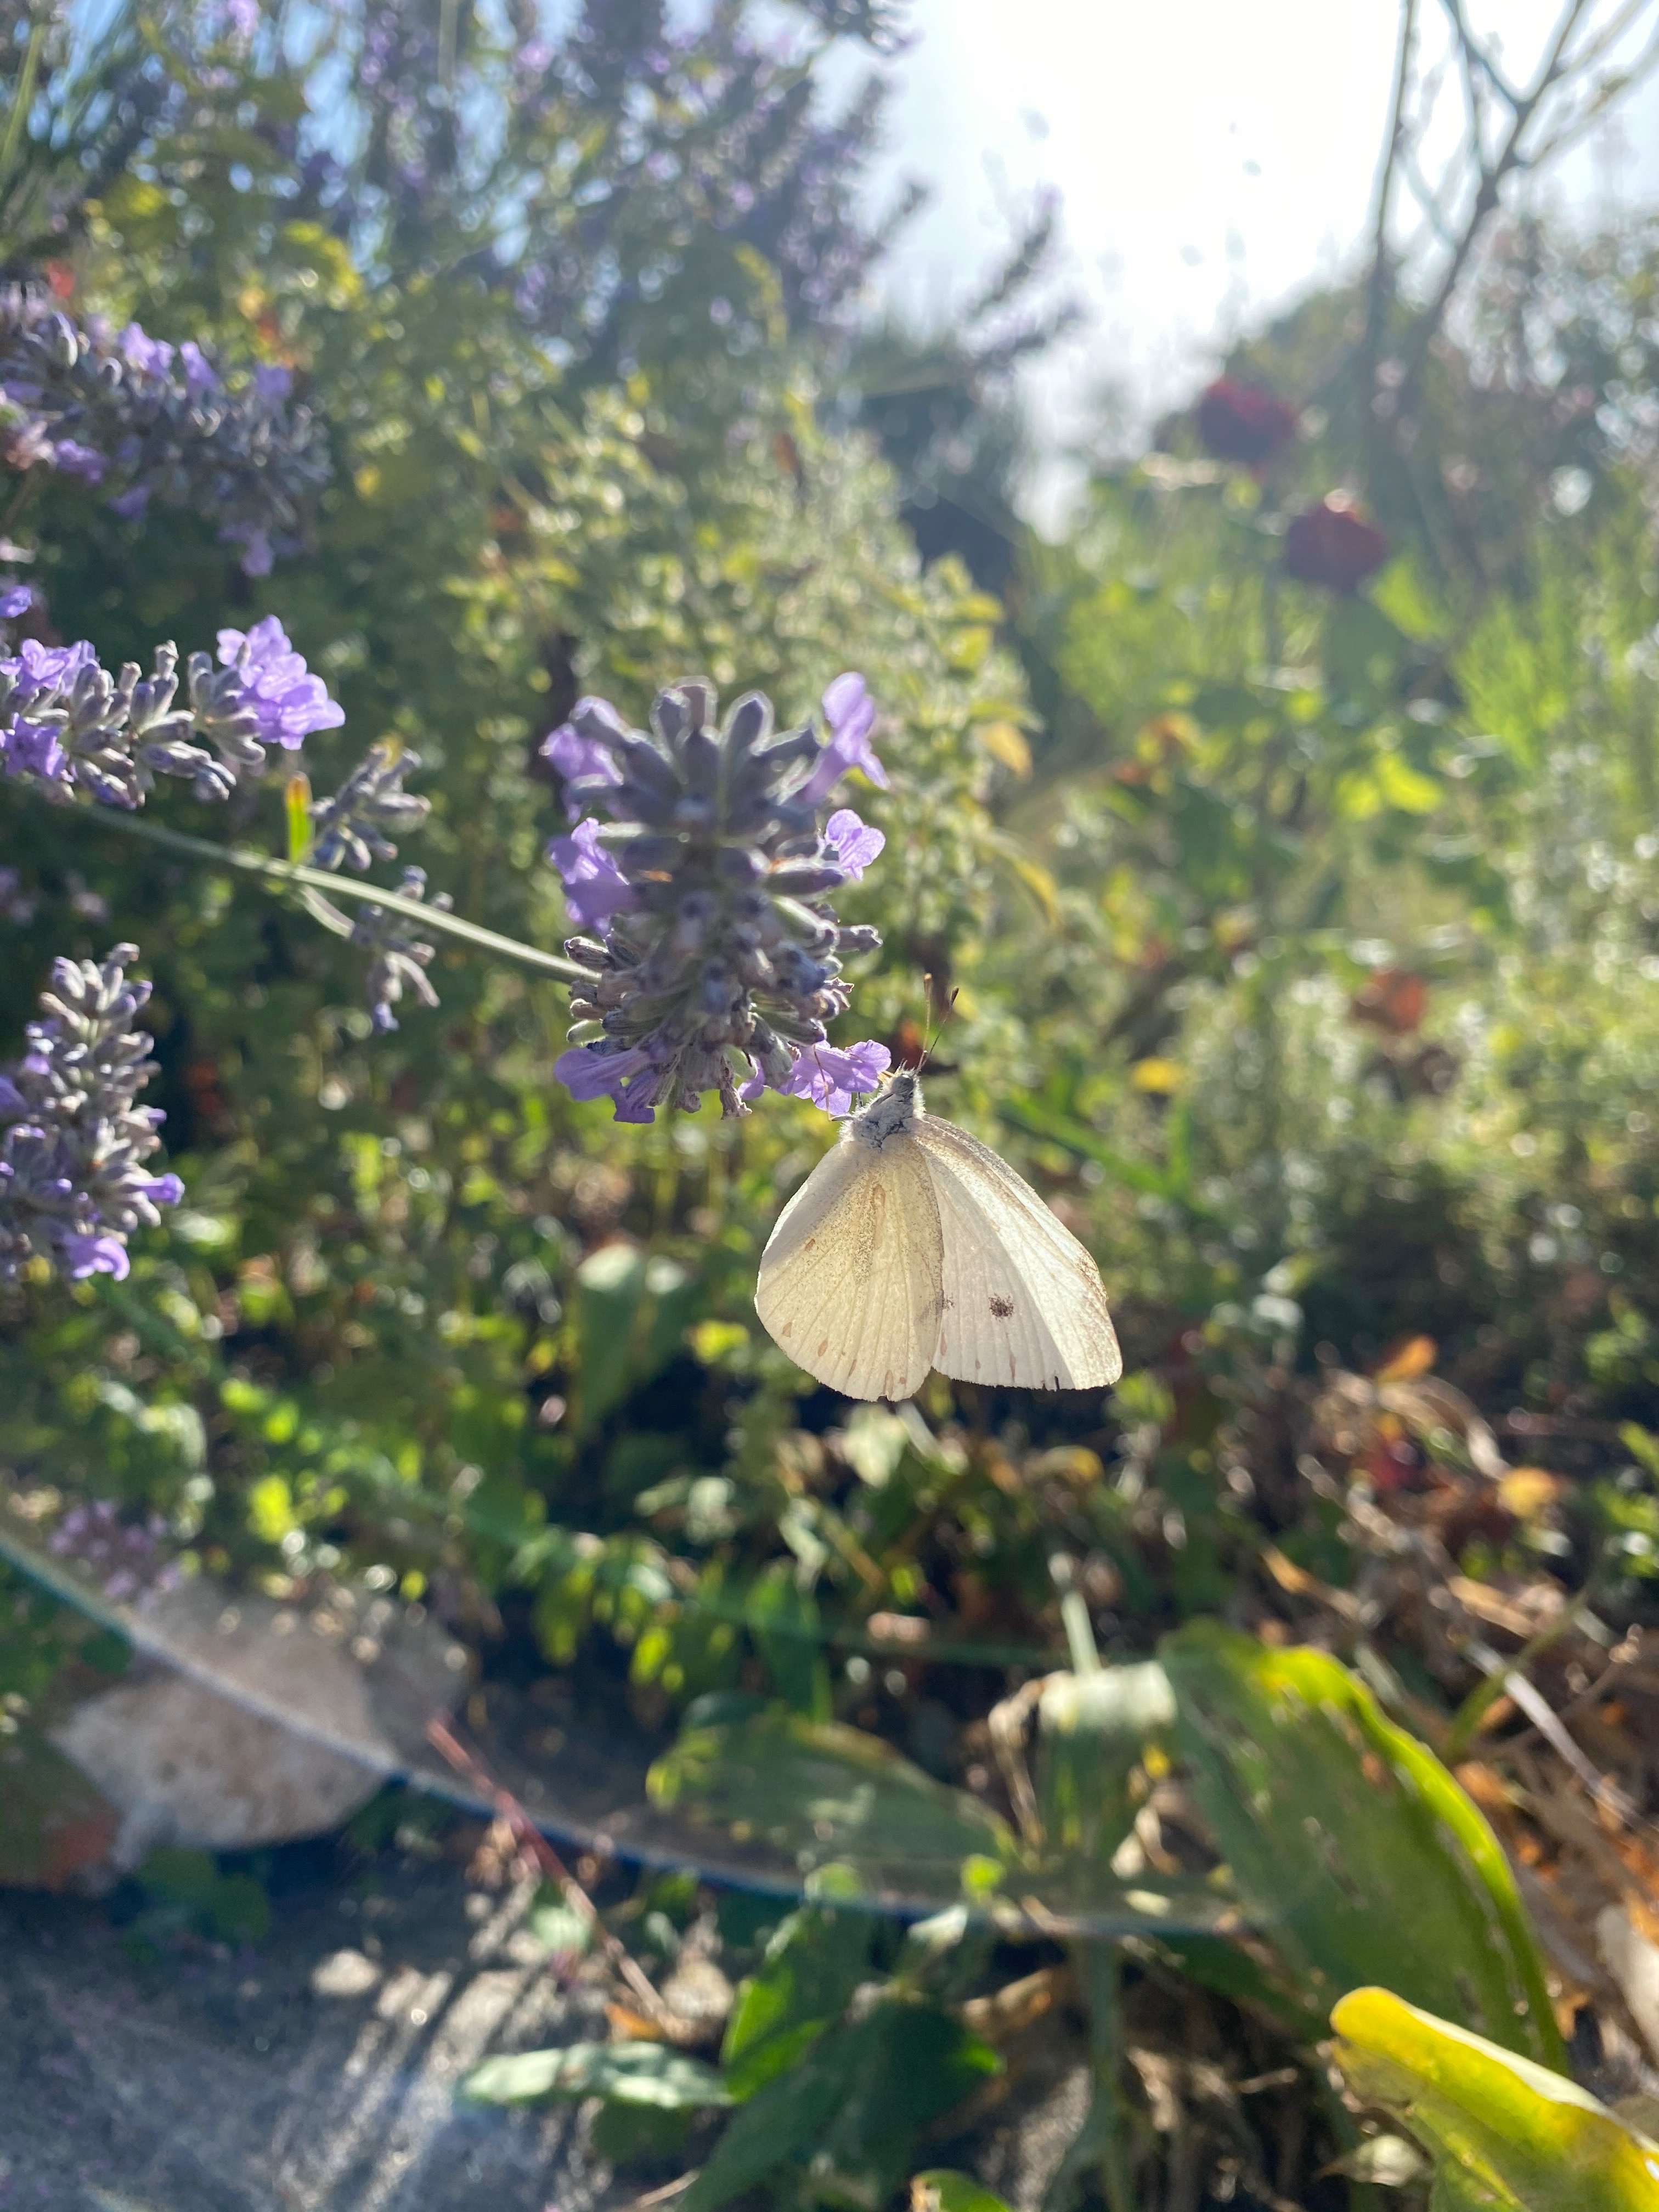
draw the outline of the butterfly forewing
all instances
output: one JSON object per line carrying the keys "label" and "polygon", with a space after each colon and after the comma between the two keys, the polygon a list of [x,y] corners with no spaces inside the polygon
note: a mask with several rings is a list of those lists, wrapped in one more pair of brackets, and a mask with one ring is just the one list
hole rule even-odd
{"label": "butterfly forewing", "polygon": [[933,1362],[939,1323],[943,1245],[939,1210],[929,1171],[914,1140],[901,1136],[879,1147],[845,1140],[827,1155],[781,1216],[763,1257],[756,1295],[757,1316],[779,1343],[806,1372],[843,1395],[861,1399],[903,1399],[918,1389]]}
{"label": "butterfly forewing", "polygon": [[1121,1375],[1121,1359],[1097,1267],[1091,1256],[1027,1184],[992,1151],[949,1121],[921,1113],[913,1131],[927,1164],[940,1218],[943,1242],[942,1308],[932,1364],[952,1378],[1035,1389],[1107,1388]]}

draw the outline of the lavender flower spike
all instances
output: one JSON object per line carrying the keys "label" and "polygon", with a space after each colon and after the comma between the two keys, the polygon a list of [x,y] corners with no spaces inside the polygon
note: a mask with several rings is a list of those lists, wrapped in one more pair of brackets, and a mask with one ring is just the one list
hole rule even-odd
{"label": "lavender flower spike", "polygon": [[[743,696],[717,725],[714,689],[700,680],[659,694],[646,732],[629,729],[604,701],[584,700],[545,748],[562,774],[575,829],[550,845],[573,921],[599,934],[569,939],[565,950],[589,972],[573,994],[569,1046],[555,1071],[577,1098],[611,1097],[619,1121],[652,1121],[657,1106],[694,1111],[712,1090],[727,1115],[741,1115],[765,1087],[811,1097],[830,1111],[885,1060],[878,1044],[832,1052],[826,1025],[846,1011],[851,995],[840,956],[876,949],[874,930],[842,926],[827,896],[862,875],[885,841],[848,808],[822,824],[818,803],[854,758],[867,767],[874,712],[860,678],[835,685],[830,743],[808,726],[776,735],[770,703],[757,692]],[[800,1074],[804,1058],[817,1054],[817,1074]]]}
{"label": "lavender flower spike", "polygon": [[137,1108],[134,1100],[155,1071],[150,1037],[134,1025],[151,987],[127,981],[124,969],[137,957],[135,945],[119,944],[100,965],[62,960],[54,965],[52,990],[41,996],[42,1019],[28,1026],[27,1056],[0,1078],[0,1282],[15,1281],[33,1260],[42,1258],[71,1278],[106,1272],[119,1279],[128,1273],[127,1238],[140,1224],[156,1225],[161,1206],[177,1204],[184,1193],[175,1175],[152,1176],[143,1164],[158,1147],[159,1111]]}

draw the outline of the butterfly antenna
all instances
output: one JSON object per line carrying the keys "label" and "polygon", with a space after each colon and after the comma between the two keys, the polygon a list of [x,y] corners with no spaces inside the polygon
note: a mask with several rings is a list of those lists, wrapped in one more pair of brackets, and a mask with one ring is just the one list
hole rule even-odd
{"label": "butterfly antenna", "polygon": [[925,1035],[921,1059],[916,1072],[918,1076],[925,1071],[945,1022],[954,1014],[959,991],[952,988],[942,1012],[935,1022],[934,1011],[937,1002],[934,975],[929,971],[924,974],[925,1002],[928,1012],[928,1026]]}

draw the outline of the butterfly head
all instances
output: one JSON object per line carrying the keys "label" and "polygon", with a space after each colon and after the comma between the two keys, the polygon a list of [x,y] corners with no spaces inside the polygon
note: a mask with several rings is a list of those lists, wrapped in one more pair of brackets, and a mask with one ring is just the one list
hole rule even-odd
{"label": "butterfly head", "polygon": [[915,1073],[907,1069],[899,1069],[869,1105],[851,1119],[853,1138],[878,1149],[891,1136],[908,1133],[922,1109],[921,1089]]}

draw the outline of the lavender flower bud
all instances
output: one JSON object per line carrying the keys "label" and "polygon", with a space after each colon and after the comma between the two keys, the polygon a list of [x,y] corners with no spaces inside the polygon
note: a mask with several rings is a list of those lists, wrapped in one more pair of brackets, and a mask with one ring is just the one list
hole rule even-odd
{"label": "lavender flower bud", "polygon": [[[405,988],[422,1006],[435,1009],[441,1000],[424,971],[434,956],[434,946],[413,938],[409,922],[400,914],[368,904],[361,909],[350,931],[350,941],[371,952],[367,983],[374,1029],[382,1035],[398,1027],[391,1007],[401,1000]],[[424,870],[406,868],[398,888],[404,896],[423,900],[427,881]],[[430,904],[446,911],[453,903],[448,894],[441,894]]]}
{"label": "lavender flower bud", "polygon": [[345,864],[360,872],[367,872],[374,859],[394,860],[398,850],[388,832],[402,833],[418,826],[430,812],[430,800],[403,791],[402,779],[421,768],[421,756],[382,741],[374,744],[334,797],[314,803],[309,812],[317,830],[313,857],[318,866],[331,869]]}
{"label": "lavender flower bud", "polygon": [[874,930],[844,931],[828,897],[874,860],[885,840],[847,808],[821,823],[818,805],[853,765],[884,786],[887,778],[869,745],[876,714],[860,678],[843,676],[826,692],[827,743],[810,726],[775,737],[772,705],[759,693],[740,698],[718,727],[714,688],[697,681],[659,694],[646,732],[629,729],[606,702],[586,698],[543,749],[562,774],[574,828],[550,845],[574,921],[595,935],[568,939],[566,951],[590,971],[572,997],[576,1024],[555,1072],[578,1098],[611,1096],[619,1120],[651,1121],[657,1104],[693,1111],[709,1091],[735,1115],[766,1087],[813,1097],[830,1111],[845,1111],[854,1088],[873,1089],[887,1053],[875,1043],[838,1053],[826,1045],[826,1024],[844,1012],[851,998],[837,953],[875,948]]}

